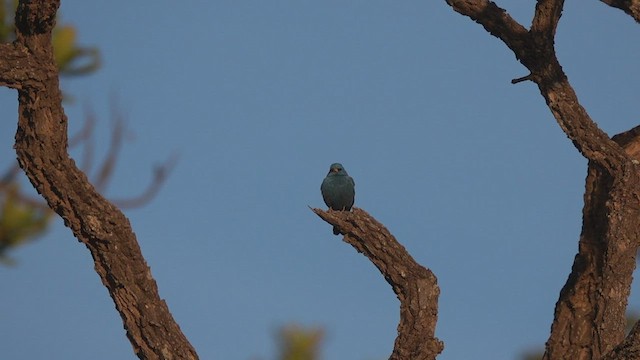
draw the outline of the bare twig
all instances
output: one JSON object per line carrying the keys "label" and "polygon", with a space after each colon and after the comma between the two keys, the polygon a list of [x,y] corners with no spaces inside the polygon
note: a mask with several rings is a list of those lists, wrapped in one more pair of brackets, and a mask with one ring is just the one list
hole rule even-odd
{"label": "bare twig", "polygon": [[[111,200],[122,208],[129,209],[143,206],[152,200],[157,194],[176,164],[178,156],[174,154],[164,162],[154,167],[152,180],[146,188],[139,195],[129,198],[115,199]],[[82,162],[80,168],[86,175],[94,165],[94,133],[96,121],[95,113],[88,110],[82,129],[69,138],[69,148],[82,147]],[[117,161],[117,154],[123,143],[122,139],[126,131],[125,121],[119,114],[113,122],[112,137],[118,137],[118,139],[111,139],[111,144],[105,162],[100,165],[100,171],[98,177],[100,181],[95,181],[94,185],[102,194],[111,178]],[[0,178],[0,193],[6,190],[13,182],[17,181],[16,176],[21,170],[17,161],[14,165],[10,166]],[[40,199],[32,197],[19,191],[16,195],[17,199],[27,205],[40,209],[50,210],[46,204]]]}
{"label": "bare twig", "polygon": [[177,162],[178,158],[177,154],[174,154],[161,164],[155,167],[153,172],[154,176],[150,184],[143,193],[137,196],[119,200],[114,198],[113,202],[123,208],[137,208],[147,203],[154,198],[166,180],[168,175],[173,169]]}
{"label": "bare twig", "polygon": [[526,81],[534,81],[533,78],[532,74],[528,74],[530,75],[526,75],[526,76],[514,79],[511,80],[511,83],[514,84],[515,84]]}
{"label": "bare twig", "polygon": [[93,111],[87,110],[83,126],[80,131],[69,139],[69,147],[73,148],[77,146],[82,146],[82,159],[81,168],[86,174],[90,173],[91,168],[94,162],[94,143],[93,136],[96,122],[96,117]]}
{"label": "bare twig", "polygon": [[112,133],[110,137],[110,143],[105,160],[103,162],[94,180],[94,184],[99,191],[104,191],[109,180],[112,174],[117,161],[119,152],[122,146],[125,128],[124,125],[124,120],[121,114],[119,112],[112,115],[113,122],[112,129]]}

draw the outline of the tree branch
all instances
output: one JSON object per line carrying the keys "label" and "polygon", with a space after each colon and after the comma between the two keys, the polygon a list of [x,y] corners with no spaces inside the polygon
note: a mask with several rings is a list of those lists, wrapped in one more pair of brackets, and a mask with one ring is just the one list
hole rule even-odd
{"label": "tree branch", "polygon": [[[491,34],[501,39],[514,53],[519,60],[532,73],[525,78],[536,82],[549,107],[560,126],[583,156],[610,171],[620,167],[628,160],[621,148],[614,143],[595,123],[580,104],[559,63],[555,54],[553,36],[548,36],[554,33],[562,10],[563,1],[553,0],[539,0],[533,24],[538,31],[528,31],[509,16],[505,10],[486,0],[447,0],[454,10],[484,26]],[[514,80],[520,82],[523,78]]]}
{"label": "tree branch", "polygon": [[437,322],[439,289],[435,275],[429,270],[419,265],[385,227],[363,210],[358,208],[353,208],[352,212],[330,211],[324,211],[320,209],[311,209],[317,215],[330,224],[338,227],[345,236],[343,240],[353,246],[358,252],[362,253],[376,266],[393,289],[400,301],[400,322],[398,328],[398,334],[390,360],[421,360],[434,359],[443,350],[444,344],[435,337],[435,327]]}
{"label": "tree branch", "polygon": [[102,163],[95,178],[94,184],[97,189],[105,190],[116,164],[118,157],[125,135],[124,131],[125,129],[123,116],[118,112],[113,115],[112,133],[110,137],[110,142],[106,157]]}
{"label": "tree branch", "polygon": [[82,161],[80,168],[86,174],[90,173],[91,167],[94,161],[93,159],[94,153],[94,145],[92,138],[96,122],[96,115],[92,112],[87,112],[82,129],[68,140],[69,146],[71,148],[81,144],[83,145],[82,150]]}
{"label": "tree branch", "polygon": [[485,28],[489,33],[503,41],[515,54],[518,59],[521,58],[518,52],[523,48],[526,48],[528,32],[523,26],[516,21],[503,9],[497,6],[494,2],[485,0],[446,0],[447,3],[457,12],[470,18]]}
{"label": "tree branch", "polygon": [[[90,251],[95,263],[95,268],[103,283],[107,288],[122,318],[129,339],[139,359],[197,359],[197,355],[173,318],[166,303],[159,297],[157,286],[143,257],[128,219],[113,205],[98,193],[68,155],[67,120],[62,107],[62,97],[59,87],[59,81],[51,44],[51,34],[59,4],[57,0],[20,1],[16,15],[17,39],[13,47],[28,49],[28,60],[13,65],[28,67],[17,73],[9,71],[0,73],[0,83],[19,89],[19,118],[15,147],[20,165],[37,191],[44,197],[50,207],[64,219],[65,224]],[[0,52],[0,65],[11,61]],[[21,77],[24,73],[28,74],[28,80]]]}
{"label": "tree branch", "polygon": [[637,215],[639,182],[637,172],[632,170],[620,175],[613,176],[590,160],[589,165],[584,198],[583,225],[579,243],[579,251],[575,258],[571,273],[559,296],[544,359],[597,359],[619,344],[624,337],[626,308],[632,280],[638,243],[640,222]]}
{"label": "tree branch", "polygon": [[[640,235],[640,218],[637,213],[640,208],[640,182],[638,161],[629,156],[630,143],[637,149],[637,140],[629,140],[630,133],[612,140],[595,123],[580,104],[577,97],[556,57],[554,46],[555,31],[562,12],[563,0],[538,0],[531,30],[525,36],[517,26],[506,22],[495,22],[498,7],[483,0],[447,1],[455,10],[481,24],[492,34],[503,40],[525,67],[530,71],[530,75],[513,81],[531,80],[536,83],[548,106],[561,128],[589,163],[583,214],[583,225],[579,246],[570,277],[560,293],[544,359],[598,359],[620,343],[624,337],[625,313]],[[477,11],[478,4],[483,4],[491,13]]]}
{"label": "tree branch", "polygon": [[622,343],[606,355],[602,360],[636,360],[640,358],[640,321],[637,321],[630,332]]}
{"label": "tree branch", "polygon": [[37,82],[32,82],[32,75],[29,73],[30,69],[46,66],[46,64],[41,64],[38,59],[30,55],[28,49],[15,41],[14,43],[6,43],[0,44],[0,52],[3,60],[0,64],[0,86],[4,86],[15,89],[20,89],[24,86],[39,86]]}
{"label": "tree branch", "polygon": [[535,10],[535,13],[531,28],[531,33],[541,36],[548,40],[553,41],[562,11],[564,2],[563,0],[538,0]]}
{"label": "tree branch", "polygon": [[599,0],[602,2],[612,7],[617,8],[623,11],[627,14],[631,16],[636,22],[640,22],[640,0]]}
{"label": "tree branch", "polygon": [[168,175],[173,169],[179,157],[175,154],[159,165],[156,165],[153,170],[153,178],[151,182],[142,193],[134,197],[123,199],[114,199],[113,202],[122,208],[131,208],[140,207],[154,198],[166,180]]}

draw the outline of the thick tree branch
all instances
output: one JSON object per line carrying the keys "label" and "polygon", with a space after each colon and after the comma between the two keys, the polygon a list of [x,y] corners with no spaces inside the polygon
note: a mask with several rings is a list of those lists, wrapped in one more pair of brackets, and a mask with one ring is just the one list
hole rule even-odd
{"label": "thick tree branch", "polygon": [[631,16],[636,22],[640,22],[640,0],[599,0],[602,2],[612,7],[617,8],[623,11],[627,14]]}
{"label": "thick tree branch", "polygon": [[548,41],[553,42],[555,35],[558,23],[560,19],[564,2],[563,0],[538,0],[535,10],[535,13],[531,28],[531,33],[535,34],[544,38]]}
{"label": "thick tree branch", "polygon": [[[563,0],[538,0],[531,30],[524,35],[518,27],[508,22],[495,22],[496,17],[507,18],[503,10],[485,0],[447,1],[455,10],[481,24],[492,34],[503,40],[525,67],[530,71],[530,75],[513,81],[531,80],[536,83],[549,108],[560,126],[576,147],[589,161],[583,213],[583,228],[571,275],[562,290],[556,308],[554,320],[544,359],[596,359],[607,353],[620,343],[624,337],[625,313],[640,235],[640,182],[638,162],[631,153],[637,154],[638,142],[634,137],[637,129],[613,140],[597,126],[580,104],[577,97],[556,57],[554,46],[554,34],[562,12]],[[485,8],[481,13],[477,10],[481,5]],[[521,39],[516,43],[513,38]]]}
{"label": "thick tree branch", "polygon": [[34,68],[39,68],[46,67],[47,63],[40,63],[41,59],[35,57],[30,55],[28,49],[18,42],[6,43],[0,44],[0,51],[3,61],[0,61],[0,86],[4,86],[15,89],[20,89],[26,86],[37,87],[42,85],[38,82],[34,82],[30,70]]}
{"label": "thick tree branch", "polygon": [[[9,85],[19,90],[19,120],[15,147],[20,165],[37,191],[44,197],[50,207],[63,218],[66,226],[70,227],[74,234],[91,251],[97,273],[108,290],[122,318],[129,339],[138,357],[142,359],[197,359],[197,355],[173,318],[166,304],[159,296],[157,286],[143,257],[128,220],[118,209],[98,193],[68,155],[67,120],[62,107],[62,99],[51,44],[51,31],[55,24],[55,16],[60,2],[55,0],[20,1],[16,16],[17,39],[13,45],[29,58],[12,65],[17,68],[26,67],[18,72],[0,72],[0,83]],[[0,64],[5,64],[12,60],[3,58]]]}
{"label": "thick tree branch", "polygon": [[624,337],[626,308],[632,280],[637,250],[640,226],[640,219],[637,212],[639,206],[637,190],[640,184],[636,169],[614,177],[593,162],[589,162],[584,199],[583,226],[579,243],[579,251],[575,258],[570,276],[562,290],[556,306],[551,335],[547,343],[545,359],[596,359],[605,354],[621,342]]}
{"label": "thick tree branch", "polygon": [[515,54],[518,59],[520,59],[519,50],[527,47],[526,43],[528,34],[527,30],[510,16],[505,10],[497,6],[494,2],[485,0],[445,0],[454,10],[463,15],[467,16],[484,27],[490,33],[503,41]]}
{"label": "thick tree branch", "polygon": [[624,149],[625,153],[629,155],[636,164],[640,159],[640,125],[622,133],[613,136],[611,139]]}
{"label": "thick tree branch", "polygon": [[505,10],[486,0],[447,0],[454,10],[472,19],[482,25],[493,35],[501,39],[514,53],[519,60],[531,73],[525,79],[535,81],[558,123],[580,152],[588,159],[611,171],[622,166],[628,160],[621,148],[614,143],[592,120],[580,104],[559,63],[555,54],[553,37],[549,35],[554,33],[562,10],[562,1],[554,0],[539,0],[533,22],[538,31],[528,31],[509,16]]}
{"label": "thick tree branch", "polygon": [[352,212],[330,211],[324,211],[320,209],[312,209],[317,215],[330,224],[338,227],[345,236],[343,240],[353,246],[358,252],[362,253],[376,266],[393,289],[400,301],[400,322],[398,328],[398,334],[390,360],[421,360],[434,359],[443,349],[443,343],[435,337],[435,329],[437,320],[439,289],[435,275],[429,270],[418,264],[385,227],[363,210],[358,208],[353,208]]}
{"label": "thick tree branch", "polygon": [[[614,173],[631,165],[630,160],[625,154],[623,150],[604,133],[590,117],[580,103],[573,89],[564,75],[560,79],[548,73],[543,73],[537,83],[542,95],[561,128],[584,157],[598,165],[610,173]],[[562,71],[558,63],[556,70]],[[553,62],[557,62],[554,55]],[[552,69],[551,73],[556,71]]]}

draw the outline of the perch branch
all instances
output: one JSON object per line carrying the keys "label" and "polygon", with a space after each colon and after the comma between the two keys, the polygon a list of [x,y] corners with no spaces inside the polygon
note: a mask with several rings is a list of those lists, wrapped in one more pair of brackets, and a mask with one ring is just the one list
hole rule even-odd
{"label": "perch branch", "polygon": [[362,209],[354,208],[351,212],[329,211],[324,211],[320,209],[311,209],[317,215],[330,224],[338,227],[345,236],[344,241],[350,244],[359,252],[364,254],[378,269],[390,285],[400,301],[400,322],[398,326],[398,334],[390,360],[421,360],[434,359],[443,350],[444,344],[435,337],[435,329],[437,321],[439,289],[435,275],[429,270],[417,263],[406,250],[384,226]]}

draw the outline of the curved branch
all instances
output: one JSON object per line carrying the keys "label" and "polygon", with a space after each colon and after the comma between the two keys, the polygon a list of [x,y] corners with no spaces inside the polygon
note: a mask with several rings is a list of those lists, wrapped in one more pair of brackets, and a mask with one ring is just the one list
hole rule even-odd
{"label": "curved branch", "polygon": [[112,133],[110,137],[110,142],[106,157],[101,166],[95,178],[94,186],[103,192],[112,174],[119,155],[119,150],[121,149],[124,136],[124,129],[125,129],[123,117],[118,113],[113,116]]}
{"label": "curved branch", "polygon": [[[607,134],[599,128],[579,102],[576,94],[565,76],[561,79],[547,73],[537,80],[538,86],[542,95],[561,128],[584,157],[598,165],[611,174],[630,166],[630,160],[621,147],[611,140]],[[558,71],[562,71],[559,64],[554,65]],[[558,63],[554,56],[552,61]]]}
{"label": "curved branch", "polygon": [[94,152],[94,143],[92,139],[94,132],[96,121],[96,115],[91,111],[87,111],[87,114],[82,129],[69,139],[69,147],[72,148],[81,144],[83,145],[82,152],[82,161],[80,168],[83,172],[88,173],[90,172],[93,162]]}
{"label": "curved branch", "polygon": [[444,344],[435,337],[435,327],[437,322],[439,289],[435,275],[429,270],[418,264],[385,227],[363,210],[358,208],[353,208],[352,212],[330,211],[324,211],[320,209],[311,209],[317,215],[330,224],[335,226],[345,235],[344,240],[365,256],[376,266],[393,289],[400,301],[400,322],[398,326],[398,334],[390,360],[421,360],[434,359],[443,350]]}
{"label": "curved branch", "polygon": [[548,105],[561,127],[583,155],[608,169],[617,166],[626,160],[622,150],[612,142],[606,134],[599,129],[579,103],[576,95],[569,83],[555,55],[553,35],[562,11],[563,0],[540,0],[537,5],[531,32],[528,31],[507,14],[505,10],[486,0],[447,0],[448,4],[456,11],[472,19],[482,25],[493,35],[499,38],[511,49],[522,64],[528,68],[531,74],[523,78],[514,80],[515,83],[525,80],[531,80],[537,83]]}
{"label": "curved branch", "polygon": [[537,31],[528,32],[502,9],[493,3],[486,0],[447,0],[454,10],[472,19],[482,25],[493,35],[501,39],[509,47],[524,66],[532,73],[521,79],[514,80],[515,83],[525,79],[536,82],[549,107],[560,126],[583,156],[611,172],[628,164],[628,159],[620,147],[615,144],[597,125],[580,104],[576,95],[560,65],[555,54],[553,34],[561,13],[563,2],[558,0],[539,0],[533,25]]}
{"label": "curved branch", "polygon": [[612,7],[617,8],[623,11],[627,14],[631,16],[635,21],[640,23],[640,0],[599,0],[602,2]]}
{"label": "curved branch", "polygon": [[133,208],[142,206],[154,198],[164,183],[176,164],[178,158],[175,154],[161,164],[154,167],[153,178],[148,187],[139,195],[135,197],[124,199],[114,199],[113,202],[122,208]]}
{"label": "curved branch", "polygon": [[484,27],[489,33],[503,41],[509,48],[513,50],[517,58],[522,59],[519,53],[520,49],[525,48],[528,40],[528,31],[508,14],[505,9],[498,7],[494,2],[486,0],[445,0],[456,12],[469,17],[476,22]]}
{"label": "curved branch", "polygon": [[[42,65],[28,69],[30,79],[19,86],[19,118],[15,147],[20,165],[37,191],[45,198],[49,206],[64,219],[64,223],[90,251],[95,263],[95,269],[112,298],[121,316],[129,339],[138,357],[142,359],[197,359],[197,355],[173,318],[166,303],[159,297],[157,285],[143,257],[129,222],[122,212],[98,193],[68,155],[67,120],[62,107],[62,97],[59,87],[58,73],[53,57],[51,34],[59,4],[57,0],[20,1],[16,16],[17,43],[29,49],[29,55]],[[0,77],[12,76],[10,72]]]}

